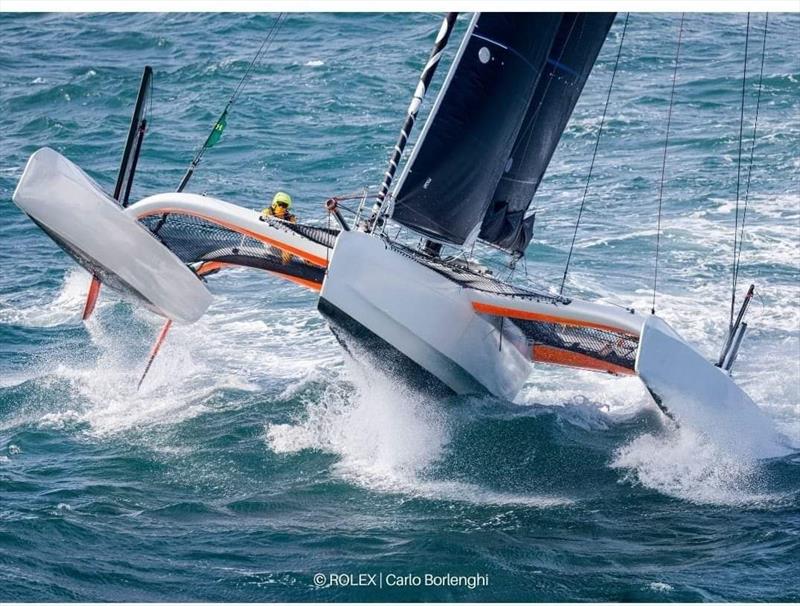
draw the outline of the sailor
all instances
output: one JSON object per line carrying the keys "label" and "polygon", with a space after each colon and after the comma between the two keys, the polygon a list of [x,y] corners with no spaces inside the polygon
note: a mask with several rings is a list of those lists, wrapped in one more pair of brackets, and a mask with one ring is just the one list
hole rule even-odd
{"label": "sailor", "polygon": [[[296,223],[296,216],[289,211],[292,204],[292,198],[287,192],[278,191],[274,196],[271,206],[264,208],[259,219],[266,222],[270,218],[274,218],[292,223]],[[285,250],[281,250],[281,259],[283,264],[287,264],[293,259],[293,255]]]}
{"label": "sailor", "polygon": [[273,198],[271,206],[264,208],[260,218],[263,221],[270,217],[293,223],[297,222],[295,215],[290,212],[292,203],[292,199],[290,195],[282,191],[278,191]]}

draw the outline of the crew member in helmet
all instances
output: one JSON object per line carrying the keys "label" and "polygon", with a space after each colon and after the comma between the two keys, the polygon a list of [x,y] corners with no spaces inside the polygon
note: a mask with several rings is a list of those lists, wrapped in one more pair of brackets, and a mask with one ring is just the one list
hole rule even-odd
{"label": "crew member in helmet", "polygon": [[[292,200],[291,196],[287,192],[278,191],[274,196],[271,206],[264,208],[260,217],[260,221],[265,221],[269,218],[274,218],[292,223],[296,223],[297,219],[290,211]],[[281,257],[283,264],[287,264],[293,259],[293,255],[289,251],[282,250]]]}
{"label": "crew member in helmet", "polygon": [[291,196],[287,193],[282,191],[278,191],[273,198],[271,206],[264,208],[260,218],[263,221],[270,217],[276,218],[285,221],[296,223],[296,216],[290,212],[292,201]]}

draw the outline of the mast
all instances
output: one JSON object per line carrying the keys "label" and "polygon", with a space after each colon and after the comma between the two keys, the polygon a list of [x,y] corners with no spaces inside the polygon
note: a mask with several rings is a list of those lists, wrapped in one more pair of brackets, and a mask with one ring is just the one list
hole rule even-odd
{"label": "mast", "polygon": [[372,211],[372,219],[376,218],[391,186],[399,162],[417,117],[422,102],[440,61],[442,54],[454,27],[458,13],[452,12],[446,15],[442,23],[429,58],[421,74],[411,102],[407,111],[407,116],[402,128],[400,135],[391,155],[385,175]]}

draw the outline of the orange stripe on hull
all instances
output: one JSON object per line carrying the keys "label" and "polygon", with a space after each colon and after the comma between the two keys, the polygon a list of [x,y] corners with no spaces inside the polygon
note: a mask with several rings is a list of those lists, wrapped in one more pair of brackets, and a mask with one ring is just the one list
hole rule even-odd
{"label": "orange stripe on hull", "polygon": [[629,331],[621,328],[605,324],[546,314],[535,312],[531,312],[473,301],[472,304],[474,309],[481,313],[520,319],[531,320],[559,324],[567,326],[575,326],[603,330],[638,338],[638,334]]}
{"label": "orange stripe on hull", "polygon": [[248,236],[270,245],[294,254],[313,264],[323,268],[327,267],[327,260],[312,254],[308,252],[255,232],[198,212],[189,211],[182,209],[164,208],[158,210],[145,213],[136,217],[140,219],[148,216],[168,214],[185,215],[196,217],[227,228],[231,230]]}
{"label": "orange stripe on hull", "polygon": [[532,361],[572,367],[595,371],[611,373],[617,375],[635,375],[634,371],[627,368],[593,358],[587,355],[550,346],[535,344],[532,348],[531,357]]}

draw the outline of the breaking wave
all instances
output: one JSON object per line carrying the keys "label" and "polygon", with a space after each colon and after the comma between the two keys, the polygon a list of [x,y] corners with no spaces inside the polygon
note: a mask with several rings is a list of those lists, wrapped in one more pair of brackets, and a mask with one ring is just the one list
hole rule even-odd
{"label": "breaking wave", "polygon": [[361,366],[351,360],[347,365],[352,384],[338,384],[328,389],[320,401],[307,404],[300,420],[294,423],[268,423],[265,434],[267,443],[274,452],[283,454],[294,453],[309,449],[332,453],[339,457],[333,469],[338,477],[368,489],[439,501],[461,501],[479,505],[514,505],[526,507],[544,507],[569,504],[569,499],[540,495],[516,494],[496,491],[468,482],[432,478],[431,470],[445,455],[453,429],[453,422],[442,403],[415,391],[403,384],[379,373],[366,374]]}
{"label": "breaking wave", "polygon": [[688,428],[671,427],[661,435],[647,434],[641,435],[618,449],[614,454],[611,467],[624,472],[623,481],[640,485],[668,496],[702,505],[718,505],[744,507],[765,507],[782,503],[789,495],[769,491],[763,465],[760,461],[741,457],[725,451],[702,435]]}

